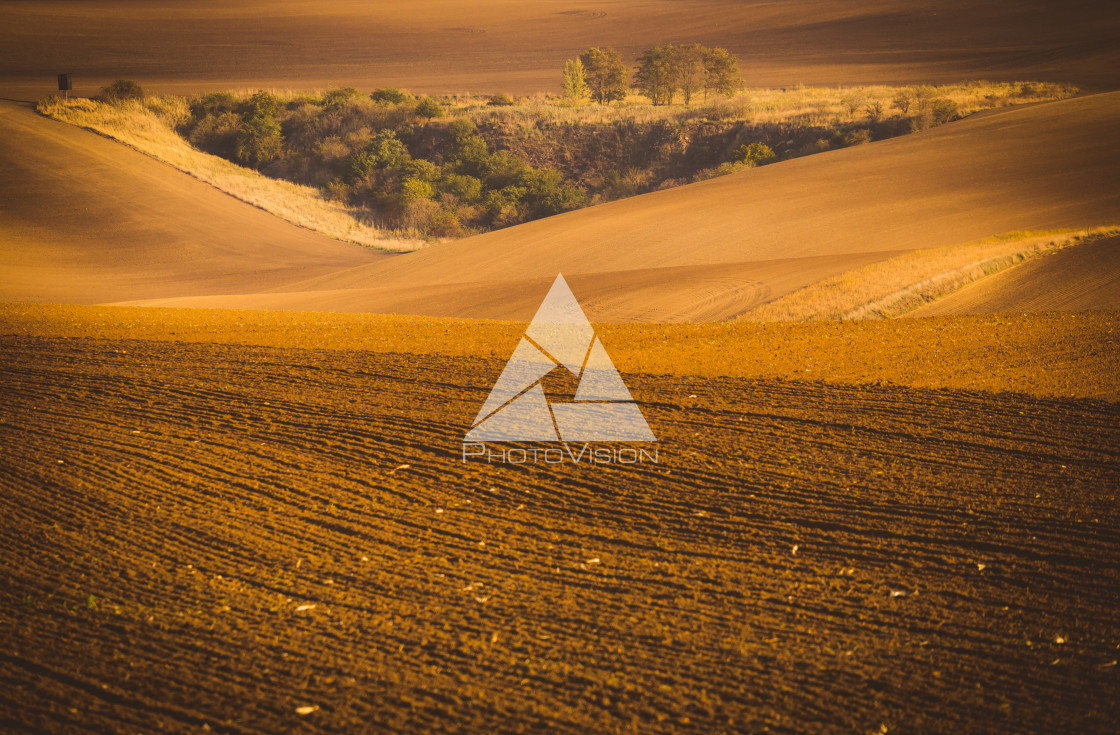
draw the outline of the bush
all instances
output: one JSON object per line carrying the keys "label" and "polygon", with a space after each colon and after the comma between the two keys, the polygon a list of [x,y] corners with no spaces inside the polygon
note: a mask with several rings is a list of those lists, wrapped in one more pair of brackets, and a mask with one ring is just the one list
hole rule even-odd
{"label": "bush", "polygon": [[745,144],[739,147],[732,156],[733,162],[743,163],[753,166],[759,166],[768,164],[777,160],[777,156],[773,150],[764,143],[754,142],[755,143]]}
{"label": "bush", "polygon": [[144,95],[143,91],[140,85],[136,81],[118,79],[100,89],[96,99],[105,102],[116,102],[126,100],[143,99]]}
{"label": "bush", "polygon": [[354,155],[351,159],[349,170],[351,180],[364,178],[374,169],[397,168],[403,165],[410,157],[406,148],[391,130],[383,130],[368,143],[365,148]]}
{"label": "bush", "polygon": [[473,121],[465,118],[457,118],[448,125],[448,131],[455,142],[460,143],[477,134],[477,127]]}
{"label": "bush", "polygon": [[482,192],[482,185],[480,180],[472,176],[459,174],[450,174],[445,176],[440,185],[440,190],[445,193],[454,195],[460,202],[472,204],[480,200]]}
{"label": "bush", "polygon": [[444,109],[437,101],[430,97],[423,97],[417,104],[415,110],[416,114],[427,119],[442,117],[445,113]]}
{"label": "bush", "polygon": [[408,178],[401,184],[400,201],[402,208],[415,201],[423,199],[431,200],[435,192],[431,184],[424,180],[417,178]]}
{"label": "bush", "polygon": [[275,116],[279,108],[278,100],[267,92],[262,90],[255,93],[239,105],[239,112],[245,117],[254,117],[258,116],[269,117]]}
{"label": "bush", "polygon": [[217,114],[209,113],[185,133],[186,137],[193,146],[201,150],[228,158],[236,158],[236,148],[238,135],[241,129],[241,117],[235,113],[228,111]]}
{"label": "bush", "polygon": [[487,105],[492,106],[512,106],[516,104],[514,99],[509,94],[503,93],[499,93],[491,96],[487,101]]}
{"label": "bush", "polygon": [[371,99],[377,102],[392,104],[402,104],[412,99],[411,95],[398,89],[393,88],[377,89],[370,94]]}
{"label": "bush", "polygon": [[354,87],[344,87],[329,90],[323,95],[321,105],[327,109],[338,107],[352,99],[361,95]]}
{"label": "bush", "polygon": [[192,117],[200,118],[209,115],[219,116],[225,113],[233,113],[237,108],[239,103],[236,96],[228,92],[218,92],[209,94],[191,102],[190,109]]}
{"label": "bush", "polygon": [[279,123],[272,116],[263,114],[253,116],[243,121],[237,135],[236,144],[236,155],[241,162],[254,166],[260,167],[274,160],[283,151],[283,139]]}

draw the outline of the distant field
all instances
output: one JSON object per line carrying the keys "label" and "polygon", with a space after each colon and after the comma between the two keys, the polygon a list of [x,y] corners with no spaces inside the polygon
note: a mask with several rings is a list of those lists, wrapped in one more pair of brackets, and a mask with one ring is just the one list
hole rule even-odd
{"label": "distant field", "polygon": [[196,93],[225,88],[311,89],[350,85],[365,89],[395,85],[426,93],[559,91],[562,62],[593,45],[618,47],[630,64],[642,50],[661,42],[693,41],[727,48],[744,59],[748,86],[769,87],[942,83],[971,78],[1006,80],[1032,78],[1106,90],[1120,86],[1120,19],[1107,3],[1080,3],[1073,7],[1035,1],[1011,4],[940,0],[901,4],[888,0],[852,2],[801,0],[777,3],[690,2],[621,0],[604,3],[581,0],[425,0],[409,4],[295,0],[225,3],[185,0],[148,4],[55,0],[34,3],[8,0],[0,4],[0,95],[34,101],[53,89],[55,73],[73,71],[78,94],[88,94],[115,78],[132,78],[161,92]]}

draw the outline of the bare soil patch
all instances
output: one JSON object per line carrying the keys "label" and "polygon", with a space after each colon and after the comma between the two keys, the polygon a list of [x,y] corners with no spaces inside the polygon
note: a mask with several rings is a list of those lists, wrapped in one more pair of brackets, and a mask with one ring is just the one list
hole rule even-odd
{"label": "bare soil patch", "polygon": [[194,729],[241,733],[312,729],[555,731],[778,731],[1113,730],[1118,636],[1120,417],[1113,403],[967,391],[627,373],[626,377],[660,441],[660,465],[502,466],[459,462],[459,441],[505,359],[111,337],[83,339],[9,334],[0,338],[0,558],[6,581],[0,588],[0,715],[8,726],[42,731]]}

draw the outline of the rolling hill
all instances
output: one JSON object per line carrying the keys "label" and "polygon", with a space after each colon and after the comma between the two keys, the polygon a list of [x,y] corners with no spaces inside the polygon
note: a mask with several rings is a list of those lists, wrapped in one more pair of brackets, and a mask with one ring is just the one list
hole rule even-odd
{"label": "rolling hill", "polygon": [[1120,94],[1112,93],[984,114],[920,134],[785,162],[687,186],[623,200],[284,285],[271,292],[152,300],[150,304],[416,313],[449,316],[529,319],[540,287],[562,270],[594,318],[600,321],[726,319],[794,289],[901,251],[959,243],[1011,230],[1090,226],[1120,221],[1120,153],[1110,139],[1120,120]]}
{"label": "rolling hill", "polygon": [[0,105],[0,167],[6,172],[0,181],[0,300],[81,303],[266,289],[313,273],[322,274],[388,257],[354,245],[341,243],[292,225],[229,196],[166,165],[95,134],[40,117],[27,106],[4,101]]}

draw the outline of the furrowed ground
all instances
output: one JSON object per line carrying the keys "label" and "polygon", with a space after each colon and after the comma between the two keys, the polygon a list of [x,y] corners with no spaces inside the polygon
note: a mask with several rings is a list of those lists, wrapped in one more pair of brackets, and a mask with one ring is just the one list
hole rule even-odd
{"label": "furrowed ground", "polygon": [[[659,464],[512,466],[460,461],[460,441],[516,340],[518,325],[377,317],[271,314],[163,310],[7,307],[0,336],[0,561],[3,571],[0,719],[11,729],[260,732],[315,729],[781,731],[1110,730],[1120,713],[1115,701],[1118,649],[1120,433],[1112,367],[1115,315],[915,321],[870,325],[612,327],[601,330],[658,439]],[[700,354],[759,347],[807,352],[840,338],[870,355],[890,341],[936,357],[958,344],[976,372],[989,373],[987,391],[953,384],[953,369],[919,365],[903,387],[820,368],[821,375],[699,374]],[[1078,344],[1080,388],[1024,382],[1020,393],[998,392],[1043,363],[1059,369],[1072,344]],[[659,337],[681,369],[634,369],[624,346],[630,337],[645,350]],[[998,353],[1020,347],[1019,367],[997,375],[980,355]]]}

